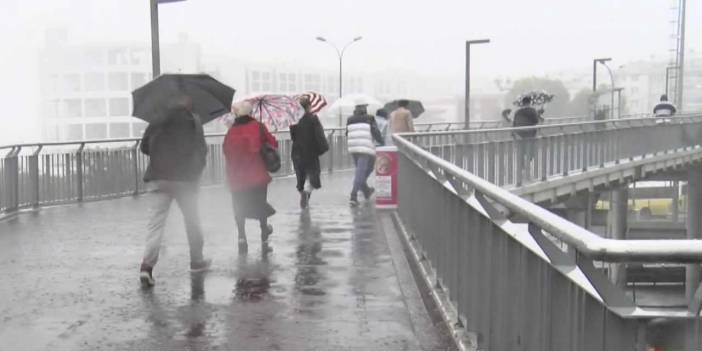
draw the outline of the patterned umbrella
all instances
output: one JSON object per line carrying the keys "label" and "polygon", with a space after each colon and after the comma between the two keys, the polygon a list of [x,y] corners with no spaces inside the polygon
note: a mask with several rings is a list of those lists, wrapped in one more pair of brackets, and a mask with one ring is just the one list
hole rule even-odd
{"label": "patterned umbrella", "polygon": [[310,112],[316,115],[323,107],[327,106],[327,102],[325,98],[320,94],[313,92],[308,92],[303,94],[302,94],[297,97],[298,99],[305,98],[309,99],[311,103]]}
{"label": "patterned umbrella", "polygon": [[286,129],[291,125],[296,124],[305,112],[295,97],[283,95],[263,95],[247,99],[246,100],[252,103],[253,107],[252,117],[257,119],[271,128],[275,130],[281,130]]}

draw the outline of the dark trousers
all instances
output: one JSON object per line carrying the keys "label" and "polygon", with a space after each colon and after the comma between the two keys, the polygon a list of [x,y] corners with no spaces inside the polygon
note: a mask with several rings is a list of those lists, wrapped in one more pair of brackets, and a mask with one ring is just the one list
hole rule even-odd
{"label": "dark trousers", "polygon": [[375,156],[367,154],[352,154],[355,166],[355,172],[353,186],[351,194],[351,199],[356,199],[358,191],[362,191],[366,198],[371,190],[367,183],[367,179],[374,170],[375,160]]}
{"label": "dark trousers", "polygon": [[315,189],[321,188],[321,181],[320,177],[321,171],[320,162],[318,157],[307,159],[303,159],[300,157],[293,156],[292,159],[295,172],[296,173],[297,183],[296,187],[298,191],[304,191],[305,181],[309,181],[310,185]]}

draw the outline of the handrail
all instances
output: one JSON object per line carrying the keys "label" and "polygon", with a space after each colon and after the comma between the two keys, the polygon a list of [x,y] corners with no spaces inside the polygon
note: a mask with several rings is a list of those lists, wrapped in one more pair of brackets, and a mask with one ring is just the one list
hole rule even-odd
{"label": "handrail", "polygon": [[517,131],[538,130],[553,129],[571,127],[598,126],[599,125],[629,123],[641,122],[651,124],[655,124],[669,120],[674,123],[679,121],[702,120],[702,112],[667,117],[652,117],[609,120],[593,121],[587,121],[571,123],[557,124],[539,124],[534,126],[516,127],[511,127],[487,129],[458,130],[405,133],[401,135],[410,136],[420,136],[459,135],[468,135],[495,132]]}
{"label": "handrail", "polygon": [[401,135],[396,134],[392,137],[400,150],[418,157],[468,185],[475,190],[495,201],[509,210],[522,216],[532,223],[566,243],[573,246],[579,252],[594,259],[611,262],[702,262],[702,240],[622,240],[603,238],[553,213],[487,181],[474,175],[410,142]]}

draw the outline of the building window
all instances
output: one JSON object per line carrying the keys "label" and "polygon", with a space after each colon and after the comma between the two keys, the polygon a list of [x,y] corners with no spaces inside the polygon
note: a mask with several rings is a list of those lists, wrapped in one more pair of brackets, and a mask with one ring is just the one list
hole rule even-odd
{"label": "building window", "polygon": [[296,92],[297,90],[296,78],[297,78],[295,74],[291,73],[289,74],[288,75],[288,91],[291,92]]}
{"label": "building window", "polygon": [[149,54],[147,50],[143,49],[135,49],[131,51],[131,59],[130,61],[132,65],[144,65],[148,63],[148,56]]}
{"label": "building window", "polygon": [[128,90],[127,74],[122,72],[113,72],[109,74],[109,83],[108,83],[110,91],[124,91]]}
{"label": "building window", "polygon": [[81,91],[81,78],[79,74],[68,74],[63,77],[63,91],[70,92],[77,92]]}
{"label": "building window", "polygon": [[129,107],[129,102],[128,98],[110,98],[109,101],[109,108],[110,116],[130,116]]}
{"label": "building window", "polygon": [[48,101],[46,107],[46,114],[47,118],[57,118],[61,115],[60,113],[60,109],[61,105],[59,101],[59,100],[54,99]]}
{"label": "building window", "polygon": [[279,91],[283,93],[288,92],[287,74],[283,73],[282,72],[279,76],[278,84],[279,88]]}
{"label": "building window", "polygon": [[82,101],[79,99],[67,99],[63,101],[60,117],[73,118],[82,117],[83,115]]}
{"label": "building window", "polygon": [[70,124],[67,129],[66,140],[72,140],[70,141],[78,140],[82,140],[84,139],[83,132],[83,125],[81,124]]}
{"label": "building window", "polygon": [[85,91],[103,91],[105,88],[105,74],[96,72],[92,72],[90,73],[86,73],[85,78]]}
{"label": "building window", "polygon": [[130,127],[129,123],[114,123],[110,125],[110,138],[128,138],[130,135]]}
{"label": "building window", "polygon": [[112,49],[108,51],[108,63],[111,65],[124,65],[128,64],[128,53],[126,48],[120,48],[118,49]]}
{"label": "building window", "polygon": [[145,73],[131,73],[131,87],[132,89],[136,89],[146,84],[147,80],[147,74]]}
{"label": "building window", "polygon": [[89,139],[103,139],[107,138],[107,124],[99,123],[95,124],[87,124],[86,127],[86,138]]}
{"label": "building window", "polygon": [[55,94],[59,91],[60,87],[59,83],[59,79],[58,75],[54,74],[53,74],[48,77],[47,85],[47,89],[49,93]]}
{"label": "building window", "polygon": [[252,71],[251,74],[251,91],[254,92],[260,92],[261,90],[261,86],[260,73],[257,71]]}
{"label": "building window", "polygon": [[97,66],[104,65],[104,51],[103,51],[99,49],[90,49],[85,52],[85,63],[90,66]]}
{"label": "building window", "polygon": [[106,107],[106,103],[105,99],[85,99],[85,117],[106,117],[107,115]]}
{"label": "building window", "polygon": [[305,90],[309,91],[318,92],[320,91],[321,86],[321,82],[320,75],[316,74],[306,74],[304,75],[305,83]]}
{"label": "building window", "polygon": [[143,134],[147,126],[147,124],[142,122],[137,122],[132,124],[132,135],[136,137],[141,137]]}
{"label": "building window", "polygon": [[270,92],[272,89],[272,75],[268,72],[263,72],[261,78],[261,85],[262,91],[266,92]]}

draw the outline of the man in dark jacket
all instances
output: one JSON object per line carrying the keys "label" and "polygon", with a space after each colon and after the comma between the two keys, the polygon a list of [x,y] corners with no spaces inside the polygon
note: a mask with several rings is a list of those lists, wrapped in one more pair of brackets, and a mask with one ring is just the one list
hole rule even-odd
{"label": "man in dark jacket", "polygon": [[[304,209],[308,207],[311,194],[313,190],[321,188],[321,183],[320,176],[321,170],[319,157],[328,151],[329,147],[324,130],[317,116],[310,112],[311,103],[309,99],[304,98],[299,101],[305,111],[305,113],[298,123],[290,128],[292,143],[292,159],[297,179],[297,189],[300,194],[300,206]],[[307,187],[304,186],[307,180]]]}
{"label": "man in dark jacket", "polygon": [[[518,139],[517,141],[519,154],[517,160],[517,169],[521,171],[527,180],[531,178],[530,166],[536,151],[535,138],[537,133],[537,129],[527,129],[514,132]],[[530,96],[525,96],[520,103],[520,108],[515,112],[513,120],[513,127],[532,127],[537,125],[542,119],[541,115],[543,111],[539,112],[535,108],[531,106],[532,100]]]}
{"label": "man in dark jacket", "polygon": [[140,281],[146,286],[152,286],[154,282],[152,271],[157,262],[165,225],[171,203],[175,199],[184,217],[190,249],[191,271],[196,272],[207,270],[212,262],[204,259],[202,254],[203,244],[197,201],[199,179],[206,162],[207,147],[201,122],[198,116],[192,113],[192,99],[186,95],[174,99],[165,122],[157,125],[149,125],[144,133],[140,147],[141,151],[149,157],[149,163],[143,181],[155,183],[156,189],[148,229],[147,243],[140,271]]}

